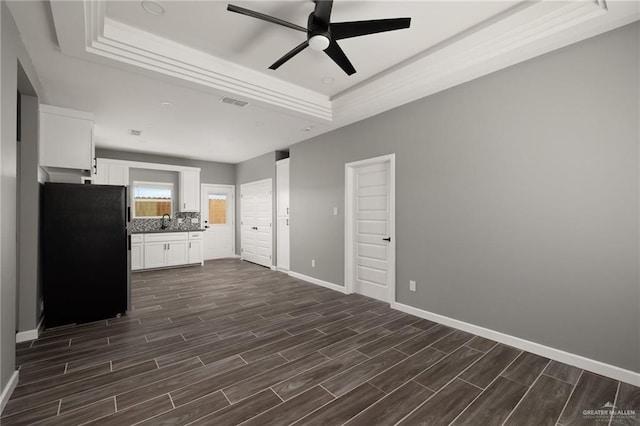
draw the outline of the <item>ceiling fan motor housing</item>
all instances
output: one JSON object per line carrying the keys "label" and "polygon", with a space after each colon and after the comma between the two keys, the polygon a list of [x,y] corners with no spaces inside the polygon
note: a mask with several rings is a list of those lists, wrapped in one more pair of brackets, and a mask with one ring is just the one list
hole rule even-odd
{"label": "ceiling fan motor housing", "polygon": [[307,33],[307,39],[311,48],[318,51],[322,51],[326,49],[329,45],[331,40],[331,36],[329,28],[319,22],[314,13],[311,13],[308,18]]}

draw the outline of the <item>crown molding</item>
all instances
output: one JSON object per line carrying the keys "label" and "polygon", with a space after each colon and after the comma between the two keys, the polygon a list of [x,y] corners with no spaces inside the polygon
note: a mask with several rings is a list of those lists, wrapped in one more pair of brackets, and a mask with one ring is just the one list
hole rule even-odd
{"label": "crown molding", "polygon": [[608,12],[604,1],[590,0],[569,2],[545,1],[522,4],[491,21],[476,27],[422,53],[384,74],[333,97],[334,114],[342,125],[348,124],[430,95],[514,64],[554,49],[553,41],[569,42],[562,35],[564,31],[581,23],[604,15]]}
{"label": "crown molding", "polygon": [[247,68],[108,18],[105,14],[105,0],[85,0],[81,3],[52,0],[51,5],[58,40],[63,53],[88,59],[117,62],[171,76],[192,84],[208,87],[223,93],[250,99],[264,106],[272,106],[331,124],[331,128],[341,127],[487,74],[640,19],[640,3],[620,0],[584,0],[562,1],[553,0],[525,1],[506,12],[474,27],[330,98],[324,95]]}
{"label": "crown molding", "polygon": [[[242,97],[272,105],[305,115],[328,121],[333,120],[331,104],[328,96],[301,87],[219,58],[170,40],[111,19],[105,16],[106,7],[105,0],[85,0],[81,2],[52,2],[52,9],[58,41],[63,52],[72,56],[80,56],[95,55],[137,67],[157,72],[189,82],[212,88],[220,92]],[[84,15],[78,20],[81,11]],[[78,37],[81,31],[84,37]]]}

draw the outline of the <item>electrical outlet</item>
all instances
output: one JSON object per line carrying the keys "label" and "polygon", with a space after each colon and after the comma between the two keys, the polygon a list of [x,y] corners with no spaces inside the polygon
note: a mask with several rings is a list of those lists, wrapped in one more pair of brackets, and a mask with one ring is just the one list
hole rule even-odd
{"label": "electrical outlet", "polygon": [[410,280],[409,283],[409,287],[410,291],[416,292],[416,281],[412,280]]}
{"label": "electrical outlet", "polygon": [[184,221],[184,219],[183,218],[179,218],[177,219],[178,223],[178,224],[182,224]]}
{"label": "electrical outlet", "polygon": [[311,262],[311,266],[315,268],[315,259],[312,259]]}
{"label": "electrical outlet", "polygon": [[191,222],[192,224],[196,224],[199,223],[199,219],[197,218],[191,218]]}
{"label": "electrical outlet", "polygon": [[333,210],[333,215],[336,215],[337,217],[338,213],[338,207],[334,207]]}

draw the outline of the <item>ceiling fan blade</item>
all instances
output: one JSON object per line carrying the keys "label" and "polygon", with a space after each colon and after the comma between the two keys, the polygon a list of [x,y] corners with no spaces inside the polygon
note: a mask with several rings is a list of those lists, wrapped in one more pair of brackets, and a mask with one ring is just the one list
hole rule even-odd
{"label": "ceiling fan blade", "polygon": [[226,10],[248,16],[268,22],[272,23],[286,27],[303,32],[308,32],[306,28],[277,18],[254,11],[237,6],[229,4]]}
{"label": "ceiling fan blade", "polygon": [[323,25],[325,29],[329,27],[332,8],[333,0],[315,0],[315,5],[314,14],[316,18],[316,22],[317,22]]}
{"label": "ceiling fan blade", "polygon": [[331,40],[330,44],[328,48],[323,51],[348,75],[353,75],[356,71],[344,52],[340,47],[335,41],[336,40]]}
{"label": "ceiling fan blade", "polygon": [[394,18],[390,19],[386,19],[361,21],[334,23],[330,24],[331,35],[334,40],[337,40],[377,33],[409,28],[411,20],[411,18]]}
{"label": "ceiling fan blade", "polygon": [[303,50],[307,47],[309,46],[308,41],[304,41],[304,42],[294,48],[269,67],[270,69],[275,70],[292,58]]}

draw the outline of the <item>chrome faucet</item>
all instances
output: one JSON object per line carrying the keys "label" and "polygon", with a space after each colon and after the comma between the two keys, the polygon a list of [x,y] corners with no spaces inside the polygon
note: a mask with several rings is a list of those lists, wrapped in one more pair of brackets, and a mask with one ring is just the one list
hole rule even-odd
{"label": "chrome faucet", "polygon": [[165,216],[168,217],[169,222],[171,220],[171,216],[169,214],[165,213],[162,217],[162,223],[160,228],[161,230],[165,230],[167,227],[167,225],[165,223]]}

